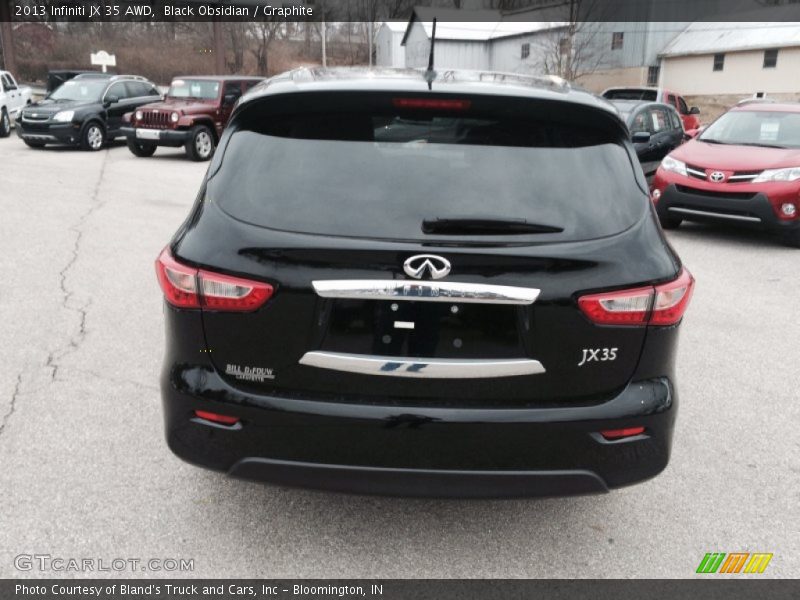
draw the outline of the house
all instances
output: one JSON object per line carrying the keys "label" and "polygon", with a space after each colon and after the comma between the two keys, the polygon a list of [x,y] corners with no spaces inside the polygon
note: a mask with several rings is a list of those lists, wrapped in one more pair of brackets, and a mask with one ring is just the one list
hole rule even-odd
{"label": "house", "polygon": [[717,102],[731,104],[745,97],[760,95],[786,100],[800,100],[800,23],[796,22],[697,22],[690,25],[661,51],[661,84],[697,98],[700,104],[704,96],[713,97]]}
{"label": "house", "polygon": [[437,18],[435,52],[436,68],[487,70],[521,73],[544,73],[540,60],[543,48],[547,47],[552,37],[567,28],[565,22],[505,20],[500,12],[494,10],[468,11],[449,9],[419,7],[414,9],[402,39],[407,67],[420,68],[427,67],[433,29],[432,24],[433,18]]}
{"label": "house", "polygon": [[405,47],[401,44],[407,27],[407,23],[395,21],[386,21],[379,28],[375,38],[375,50],[376,66],[402,68],[406,66],[405,51]]}

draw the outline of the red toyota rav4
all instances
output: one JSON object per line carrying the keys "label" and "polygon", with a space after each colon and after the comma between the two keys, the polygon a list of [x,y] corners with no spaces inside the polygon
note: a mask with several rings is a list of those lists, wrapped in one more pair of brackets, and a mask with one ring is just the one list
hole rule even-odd
{"label": "red toyota rav4", "polygon": [[778,232],[791,246],[800,247],[800,104],[765,104],[738,105],[720,117],[698,137],[680,146],[664,158],[652,182],[651,195],[664,228],[676,228],[684,220],[734,223]]}

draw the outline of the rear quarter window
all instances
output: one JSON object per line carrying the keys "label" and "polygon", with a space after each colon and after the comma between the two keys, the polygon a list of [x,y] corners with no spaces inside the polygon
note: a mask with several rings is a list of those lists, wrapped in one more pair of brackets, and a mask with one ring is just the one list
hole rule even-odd
{"label": "rear quarter window", "polygon": [[234,218],[259,226],[302,233],[396,240],[427,240],[438,236],[422,233],[423,220],[468,218],[519,219],[564,229],[558,233],[513,236],[518,239],[545,241],[588,239],[612,235],[628,228],[641,218],[646,207],[646,194],[638,187],[630,158],[621,137],[599,129],[560,122],[486,114],[475,115],[447,112],[374,110],[362,112],[266,115],[255,113],[237,120],[220,164],[207,183],[206,197]]}

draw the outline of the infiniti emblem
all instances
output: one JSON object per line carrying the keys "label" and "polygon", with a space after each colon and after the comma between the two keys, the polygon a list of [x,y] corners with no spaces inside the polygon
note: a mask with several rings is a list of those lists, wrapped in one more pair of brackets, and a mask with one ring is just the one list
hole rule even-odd
{"label": "infiniti emblem", "polygon": [[448,275],[451,269],[451,265],[449,261],[442,257],[435,255],[422,254],[424,255],[416,255],[409,258],[404,262],[403,268],[406,274],[411,277],[417,279],[421,279],[425,276],[426,270],[431,279],[440,279]]}
{"label": "infiniti emblem", "polygon": [[715,182],[722,182],[725,178],[725,174],[719,171],[715,171],[711,173],[710,172],[709,179],[710,181]]}

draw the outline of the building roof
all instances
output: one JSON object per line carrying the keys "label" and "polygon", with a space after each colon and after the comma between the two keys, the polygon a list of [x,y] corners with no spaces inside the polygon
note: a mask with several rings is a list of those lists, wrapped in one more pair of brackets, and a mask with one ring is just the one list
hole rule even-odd
{"label": "building roof", "polygon": [[800,22],[697,22],[693,23],[671,41],[659,55],[665,57],[689,55],[696,55],[773,48],[800,46]]}
{"label": "building roof", "polygon": [[394,33],[403,33],[406,31],[408,24],[406,21],[384,21],[382,26],[386,26],[389,29]]}
{"label": "building roof", "polygon": [[469,11],[458,9],[416,7],[406,27],[406,32],[403,39],[404,44],[414,22],[419,21],[429,39],[432,34],[432,23],[434,16],[437,20],[436,35],[437,40],[464,41],[478,41],[483,42],[502,38],[531,33],[567,26],[567,22],[533,21],[517,21],[502,17],[500,11],[490,10]]}

